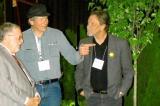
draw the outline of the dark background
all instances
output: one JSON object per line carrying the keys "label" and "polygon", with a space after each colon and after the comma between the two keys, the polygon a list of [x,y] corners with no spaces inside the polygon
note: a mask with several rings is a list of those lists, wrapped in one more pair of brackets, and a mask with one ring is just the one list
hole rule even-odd
{"label": "dark background", "polygon": [[[23,31],[29,28],[28,21],[26,17],[28,9],[36,2],[45,4],[49,13],[51,14],[49,17],[49,26],[55,28],[59,29],[65,33],[66,29],[70,29],[70,30],[75,32],[76,33],[76,37],[74,37],[74,34],[69,34],[70,38],[69,41],[72,40],[72,41],[71,45],[74,41],[78,46],[78,43],[80,39],[80,25],[82,24],[86,27],[89,10],[88,12],[88,1],[86,0],[17,0],[17,6],[13,7],[12,2],[12,0],[5,0],[5,16],[5,21],[8,21],[13,22],[21,26],[22,30]],[[62,82],[62,95],[63,99],[71,99],[69,98],[75,99],[75,102],[76,106],[80,106],[78,104],[77,97],[78,97],[74,87],[74,75],[75,67],[71,65],[67,62],[62,59],[63,62],[61,64],[62,71],[64,71],[65,76],[64,76],[61,78]],[[71,78],[71,82],[70,80]]]}
{"label": "dark background", "polygon": [[26,16],[28,10],[33,4],[34,3],[39,2],[37,3],[42,3],[46,5],[49,13],[51,13],[51,15],[49,17],[49,26],[52,27],[57,28],[63,31],[64,31],[68,28],[70,28],[72,30],[76,31],[80,24],[82,24],[86,25],[88,14],[88,1],[86,0],[17,0],[18,2],[16,7],[13,7],[12,4],[12,0],[6,0],[6,21],[9,21],[14,22],[18,24],[22,27],[22,30],[25,30],[29,28],[28,22]]}

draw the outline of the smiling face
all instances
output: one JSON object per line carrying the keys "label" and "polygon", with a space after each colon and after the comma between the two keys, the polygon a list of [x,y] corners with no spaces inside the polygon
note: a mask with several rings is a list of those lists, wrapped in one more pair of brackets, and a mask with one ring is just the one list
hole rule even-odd
{"label": "smiling face", "polygon": [[31,18],[30,17],[29,22],[31,26],[34,31],[38,32],[42,33],[40,32],[44,33],[42,32],[46,31],[48,24],[48,16],[36,16]]}

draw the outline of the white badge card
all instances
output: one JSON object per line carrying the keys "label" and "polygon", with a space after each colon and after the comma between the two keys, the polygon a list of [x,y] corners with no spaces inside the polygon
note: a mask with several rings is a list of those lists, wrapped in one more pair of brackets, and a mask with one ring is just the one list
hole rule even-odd
{"label": "white badge card", "polygon": [[92,66],[93,67],[97,69],[102,70],[104,62],[104,61],[97,58],[95,58],[93,63]]}
{"label": "white badge card", "polygon": [[43,71],[50,70],[50,65],[49,60],[45,60],[41,61],[38,61],[38,63],[39,71]]}

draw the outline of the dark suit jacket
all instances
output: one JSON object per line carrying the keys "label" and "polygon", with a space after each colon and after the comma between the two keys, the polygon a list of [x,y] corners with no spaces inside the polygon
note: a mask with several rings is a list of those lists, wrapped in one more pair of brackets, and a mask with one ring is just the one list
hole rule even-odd
{"label": "dark suit jacket", "polygon": [[12,55],[8,52],[6,48],[4,48],[1,44],[0,46],[0,106],[23,106],[26,99],[26,97],[32,97],[34,94],[34,87],[33,87],[28,79],[24,73],[16,62],[16,61]]}
{"label": "dark suit jacket", "polygon": [[[125,94],[126,94],[132,83],[133,75],[133,69],[132,64],[131,53],[130,48],[127,41],[113,36],[111,35],[109,35],[108,48],[108,76],[108,95],[115,98],[117,93],[120,91],[121,91]],[[87,98],[91,95],[93,91],[91,86],[90,81],[92,62],[92,58],[93,46],[92,48],[91,46],[89,55],[88,55],[84,57],[84,61],[77,65],[76,72],[75,71],[76,88],[77,90],[82,89],[84,90],[85,96]],[[93,37],[89,37],[80,41],[80,44],[91,43],[93,42]]]}

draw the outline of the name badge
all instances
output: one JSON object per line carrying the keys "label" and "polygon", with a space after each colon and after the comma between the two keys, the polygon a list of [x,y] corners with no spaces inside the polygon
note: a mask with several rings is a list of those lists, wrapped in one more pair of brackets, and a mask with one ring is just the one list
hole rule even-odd
{"label": "name badge", "polygon": [[50,65],[49,60],[44,60],[42,61],[38,61],[38,65],[39,71],[43,71],[50,70]]}
{"label": "name badge", "polygon": [[104,61],[97,58],[95,58],[93,63],[92,66],[93,67],[97,69],[102,70],[104,63]]}

